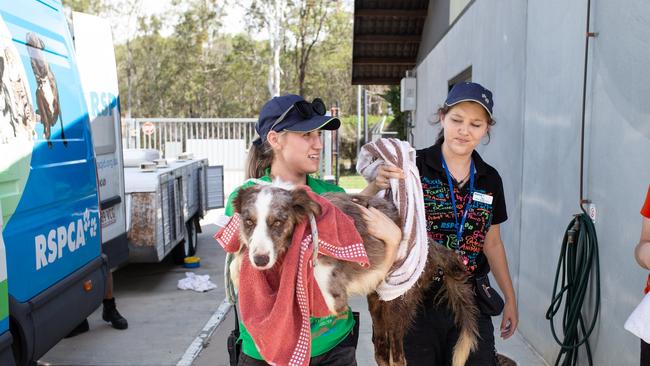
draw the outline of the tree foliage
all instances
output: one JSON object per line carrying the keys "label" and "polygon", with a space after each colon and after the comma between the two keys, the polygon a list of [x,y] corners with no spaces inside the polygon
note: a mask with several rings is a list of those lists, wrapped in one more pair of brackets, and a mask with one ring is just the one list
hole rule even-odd
{"label": "tree foliage", "polygon": [[108,5],[103,3],[102,0],[63,0],[62,3],[64,6],[69,8],[73,11],[88,13],[93,14],[99,14],[108,9]]}
{"label": "tree foliage", "polygon": [[[264,102],[269,99],[269,81],[270,63],[274,50],[267,40],[254,38],[251,34],[264,33],[263,22],[252,22],[250,32],[236,35],[225,34],[221,29],[223,10],[216,0],[175,0],[174,12],[167,19],[163,16],[137,16],[137,31],[124,43],[116,45],[116,53],[122,108],[134,117],[255,117]],[[341,7],[338,2],[322,0],[310,1],[301,4],[298,0],[288,3],[290,18],[284,31],[279,61],[282,71],[278,94],[294,93],[303,95],[308,99],[319,97],[332,104],[338,101],[344,114],[356,110],[356,87],[350,86],[352,43],[352,14]],[[176,19],[170,34],[165,34],[164,25],[169,23],[171,19]],[[297,20],[301,13],[308,18],[303,22]]]}
{"label": "tree foliage", "polygon": [[400,112],[401,91],[400,86],[393,85],[388,88],[385,93],[380,96],[388,102],[393,113],[393,119],[390,123],[388,130],[397,132],[398,134],[397,138],[402,140],[406,140],[406,128],[407,124],[408,112]]}

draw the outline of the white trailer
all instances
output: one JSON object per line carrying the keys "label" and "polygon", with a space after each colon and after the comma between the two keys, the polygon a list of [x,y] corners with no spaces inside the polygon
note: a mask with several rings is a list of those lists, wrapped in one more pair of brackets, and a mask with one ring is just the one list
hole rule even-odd
{"label": "white trailer", "polygon": [[187,159],[156,164],[148,160],[139,161],[131,155],[143,153],[126,150],[125,174],[127,225],[129,248],[129,261],[134,262],[158,262],[165,258],[169,253],[173,253],[175,262],[181,262],[185,257],[194,255],[196,251],[197,235],[200,230],[199,220],[205,215],[207,209],[223,207],[223,167],[217,166],[209,167],[207,159]]}

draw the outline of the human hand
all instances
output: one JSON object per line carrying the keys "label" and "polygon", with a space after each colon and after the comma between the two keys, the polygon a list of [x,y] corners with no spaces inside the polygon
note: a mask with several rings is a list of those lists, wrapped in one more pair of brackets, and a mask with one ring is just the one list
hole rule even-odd
{"label": "human hand", "polygon": [[390,187],[390,179],[404,179],[404,175],[403,170],[399,168],[394,166],[384,164],[379,167],[377,172],[377,176],[373,182],[379,191]]}
{"label": "human hand", "polygon": [[361,211],[361,215],[365,222],[369,234],[383,241],[386,246],[386,256],[389,257],[391,263],[394,262],[397,252],[397,250],[402,238],[402,233],[401,229],[397,224],[381,211],[373,207],[367,208],[357,204]]}
{"label": "human hand", "polygon": [[516,301],[507,299],[505,303],[501,324],[500,328],[501,334],[502,339],[506,340],[512,336],[516,330],[518,325],[518,313]]}

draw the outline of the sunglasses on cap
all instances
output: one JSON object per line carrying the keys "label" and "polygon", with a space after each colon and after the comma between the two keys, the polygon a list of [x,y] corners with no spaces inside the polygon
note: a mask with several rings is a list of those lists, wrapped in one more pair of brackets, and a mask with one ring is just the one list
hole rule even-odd
{"label": "sunglasses on cap", "polygon": [[295,109],[303,119],[308,119],[315,115],[323,116],[326,112],[326,107],[323,101],[319,98],[315,98],[311,103],[304,100],[298,101],[292,105],[284,112],[280,116],[273,124],[269,130],[271,130],[281,122],[285,119],[289,112]]}

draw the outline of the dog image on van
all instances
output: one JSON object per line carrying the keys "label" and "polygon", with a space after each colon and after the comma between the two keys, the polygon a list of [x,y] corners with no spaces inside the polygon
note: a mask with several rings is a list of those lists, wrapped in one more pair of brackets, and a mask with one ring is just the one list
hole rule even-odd
{"label": "dog image on van", "polygon": [[[378,208],[400,227],[400,220],[396,207],[389,201],[376,197],[338,193],[328,193],[321,195],[354,221],[354,225],[363,240],[369,263],[366,269],[357,263],[319,255],[314,266],[314,277],[331,313],[336,314],[346,309],[348,304],[348,296],[354,294],[367,295],[373,324],[373,341],[375,348],[375,359],[380,366],[395,365],[406,366],[402,341],[417,307],[428,305],[423,303],[425,290],[433,286],[437,278],[443,282],[441,294],[436,301],[447,301],[454,314],[460,334],[454,350],[453,366],[463,366],[476,344],[478,335],[477,324],[478,311],[475,304],[472,286],[467,282],[468,276],[456,253],[440,245],[431,245],[425,269],[414,286],[402,296],[390,301],[380,301],[375,289],[390,271],[390,265],[384,264],[385,243],[369,234],[359,206]],[[232,204],[240,219],[239,240],[241,247],[230,265],[230,274],[235,287],[239,286],[239,273],[243,261],[249,261],[254,268],[261,271],[268,270],[278,263],[282,265],[282,257],[291,244],[294,227],[310,216],[318,217],[321,213],[321,206],[311,198],[304,188],[274,184],[265,185],[261,184],[241,189]]]}
{"label": "dog image on van", "polygon": [[18,137],[18,119],[14,113],[12,98],[8,87],[8,83],[4,82],[5,78],[5,58],[0,56],[0,80],[2,82],[0,90],[0,136],[2,140],[1,142],[7,142],[9,139]]}
{"label": "dog image on van", "polygon": [[24,75],[24,69],[14,48],[6,47],[4,53],[5,63],[9,66],[7,72],[9,89],[13,91],[14,110],[17,118],[25,131],[29,140],[34,140],[36,133],[34,127],[36,120],[35,112],[30,99],[30,95],[26,85],[27,82]]}
{"label": "dog image on van", "polygon": [[51,128],[59,121],[61,126],[61,136],[64,146],[68,146],[64,131],[63,120],[61,113],[57,83],[53,72],[47,60],[43,51],[45,47],[44,43],[35,33],[29,32],[26,36],[27,49],[31,60],[31,65],[36,81],[37,88],[36,93],[36,102],[41,123],[44,125],[44,135],[47,140],[48,147],[52,148],[51,135]]}
{"label": "dog image on van", "polygon": [[26,141],[34,141],[36,133],[34,129],[35,120],[35,116],[29,96],[29,91],[23,66],[19,59],[18,53],[14,46],[8,43],[0,42],[0,143],[8,143],[15,140]]}

